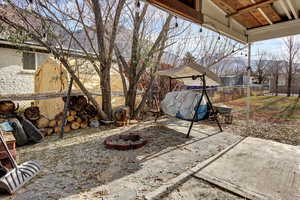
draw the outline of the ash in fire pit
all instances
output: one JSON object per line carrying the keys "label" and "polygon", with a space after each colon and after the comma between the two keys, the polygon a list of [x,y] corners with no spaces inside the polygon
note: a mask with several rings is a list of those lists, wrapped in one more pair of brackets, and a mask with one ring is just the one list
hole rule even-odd
{"label": "ash in fire pit", "polygon": [[104,143],[106,147],[106,148],[110,149],[125,150],[135,149],[139,148],[143,146],[147,143],[147,140],[141,136],[137,134],[129,133],[130,134],[122,135],[114,135],[109,137],[105,139]]}

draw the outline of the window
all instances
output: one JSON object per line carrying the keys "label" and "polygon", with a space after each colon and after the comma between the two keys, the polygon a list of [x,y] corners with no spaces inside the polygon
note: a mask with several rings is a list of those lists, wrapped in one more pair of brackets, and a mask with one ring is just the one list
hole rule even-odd
{"label": "window", "polygon": [[49,56],[49,54],[38,53],[28,52],[23,52],[23,70],[27,70],[32,71],[36,70],[36,69],[39,65],[43,64],[43,63]]}
{"label": "window", "polygon": [[36,57],[35,53],[23,52],[23,69],[26,70],[35,70],[36,68]]}

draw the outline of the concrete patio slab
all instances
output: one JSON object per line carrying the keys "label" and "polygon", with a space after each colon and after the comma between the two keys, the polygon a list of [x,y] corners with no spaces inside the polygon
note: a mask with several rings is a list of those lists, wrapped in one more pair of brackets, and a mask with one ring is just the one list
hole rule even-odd
{"label": "concrete patio slab", "polygon": [[216,185],[250,199],[265,200],[296,200],[300,199],[300,150],[298,147],[280,143],[249,137],[211,164],[194,175],[194,176],[205,180]]}

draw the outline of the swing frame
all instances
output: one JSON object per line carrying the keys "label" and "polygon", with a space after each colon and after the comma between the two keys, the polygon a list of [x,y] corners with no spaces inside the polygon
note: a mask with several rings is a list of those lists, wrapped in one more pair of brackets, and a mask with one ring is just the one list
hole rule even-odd
{"label": "swing frame", "polygon": [[[200,79],[200,87],[202,86],[202,89],[199,90],[202,92],[201,95],[200,100],[198,101],[196,110],[188,130],[186,137],[189,138],[193,125],[196,119],[196,116],[198,112],[198,110],[201,104],[201,102],[204,96],[206,97],[208,106],[209,106],[209,116],[207,117],[212,117],[213,120],[216,121],[217,124],[221,133],[223,130],[220,123],[218,119],[216,110],[214,109],[211,101],[207,93],[206,78],[206,73],[205,73],[201,75],[186,76],[180,77],[169,77],[169,89],[171,92],[171,82],[172,80],[185,79],[192,78],[192,80]],[[201,84],[202,82],[202,85]]]}

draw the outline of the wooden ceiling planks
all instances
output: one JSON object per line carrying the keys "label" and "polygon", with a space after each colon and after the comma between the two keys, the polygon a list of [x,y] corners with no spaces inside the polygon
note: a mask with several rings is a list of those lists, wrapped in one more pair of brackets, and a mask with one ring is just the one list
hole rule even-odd
{"label": "wooden ceiling planks", "polygon": [[[258,9],[255,9],[248,12],[235,16],[233,16],[233,18],[243,25],[249,29],[259,27],[262,26],[270,24],[267,20]],[[246,8],[254,4],[253,1],[249,0],[234,0],[236,1],[228,0],[212,0],[216,5],[225,11],[228,15],[233,14],[237,12],[242,9]],[[266,5],[262,7],[261,8],[261,9],[268,18],[274,23],[278,22],[282,20],[278,13],[275,10],[271,5]],[[259,3],[264,1],[266,0],[254,0],[255,3]]]}
{"label": "wooden ceiling planks", "polygon": [[[235,13],[240,9],[244,7],[242,3],[238,1],[226,0],[212,0],[216,5],[222,9],[229,15],[233,13]],[[241,24],[248,28],[252,28],[261,26],[262,25],[254,16],[249,13],[244,13],[237,16],[233,16],[233,18],[239,22]]]}
{"label": "wooden ceiling planks", "polygon": [[278,22],[282,20],[282,18],[280,16],[271,5],[267,5],[269,6],[265,6],[261,8],[266,15],[268,16],[271,21],[275,23],[276,22]]}
{"label": "wooden ceiling planks", "polygon": [[[272,4],[267,4],[269,5],[265,5],[261,7],[261,9],[273,23],[278,22],[282,20],[280,16],[277,12],[271,5]],[[256,3],[260,3],[265,1],[267,0],[252,0]]]}
{"label": "wooden ceiling planks", "polygon": [[[268,25],[269,23],[266,18],[262,15],[258,9],[256,9],[249,11],[248,14],[252,15],[259,23],[260,24],[252,27],[248,27],[246,28],[251,28],[258,27],[264,25]],[[250,6],[253,5],[253,1],[249,0],[239,0],[239,1],[242,6],[239,10]],[[259,2],[254,1],[257,3]]]}

